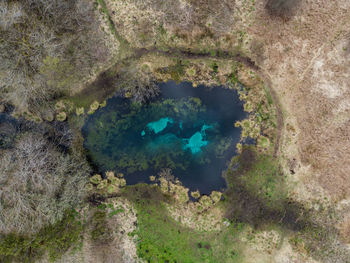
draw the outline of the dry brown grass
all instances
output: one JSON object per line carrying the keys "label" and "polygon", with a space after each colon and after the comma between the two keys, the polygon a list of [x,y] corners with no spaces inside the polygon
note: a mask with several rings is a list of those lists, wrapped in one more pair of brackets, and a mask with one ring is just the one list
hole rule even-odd
{"label": "dry brown grass", "polygon": [[[348,88],[350,84],[349,77],[349,64],[346,59],[347,29],[350,23],[347,13],[348,7],[347,1],[303,1],[294,12],[294,16],[287,21],[277,22],[274,18],[269,18],[261,2],[258,11],[258,22],[249,33],[260,39],[264,44],[266,58],[260,65],[271,78],[274,88],[282,101],[284,109],[288,112],[288,117],[297,121],[299,157],[303,165],[311,165],[311,172],[308,176],[321,185],[332,196],[336,198],[347,198],[350,193],[350,182],[349,178],[350,164],[350,151],[348,145],[350,144],[349,113],[350,93]],[[290,156],[289,159],[298,158],[298,156]]]}

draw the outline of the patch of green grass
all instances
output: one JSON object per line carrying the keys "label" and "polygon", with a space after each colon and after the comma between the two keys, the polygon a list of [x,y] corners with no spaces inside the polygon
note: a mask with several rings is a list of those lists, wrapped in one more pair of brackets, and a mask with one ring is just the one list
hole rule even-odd
{"label": "patch of green grass", "polygon": [[124,209],[120,208],[119,209],[113,210],[110,212],[108,216],[111,217],[112,217],[117,214],[124,212]]}
{"label": "patch of green grass", "polygon": [[[290,219],[296,217],[299,212],[298,207],[289,206],[287,198],[287,188],[285,184],[284,177],[279,166],[278,160],[271,155],[262,153],[257,150],[255,146],[244,146],[241,154],[233,159],[230,166],[227,171],[226,177],[229,187],[225,193],[225,205],[226,203],[229,218],[233,218],[240,221],[249,223],[254,227],[260,226],[265,224],[281,222],[283,220],[285,213],[288,213]],[[294,221],[288,223],[286,219],[283,223],[294,227]]]}
{"label": "patch of green grass", "polygon": [[13,234],[0,237],[0,262],[11,262],[15,261],[24,263],[29,262],[34,262],[43,255],[47,251],[50,262],[53,262],[60,258],[69,248],[73,247],[77,249],[81,243],[84,224],[79,214],[72,210],[71,212],[67,213],[66,217],[62,220],[53,225],[48,226],[42,229],[39,233],[34,236],[24,236]]}
{"label": "patch of green grass", "polygon": [[108,21],[108,25],[110,30],[117,40],[119,41],[121,50],[122,49],[127,48],[129,48],[129,43],[117,32],[115,28],[114,23],[111,18],[109,14],[107,6],[104,0],[97,0],[97,2],[100,6],[100,12],[105,14]]}
{"label": "patch of green grass", "polygon": [[284,182],[280,172],[277,160],[271,156],[262,154],[258,155],[256,160],[250,168],[250,169],[245,172],[241,179],[242,183],[244,184],[247,191],[256,196],[265,203],[268,207],[275,208],[279,207],[281,202],[279,201],[285,200],[286,196],[286,192],[283,184]]}
{"label": "patch of green grass", "polygon": [[268,103],[270,104],[268,105],[272,105],[273,103],[273,99],[271,94],[267,87],[265,85],[264,89]]}
{"label": "patch of green grass", "polygon": [[133,200],[138,214],[138,225],[137,229],[133,234],[138,236],[137,251],[138,256],[146,261],[151,263],[156,262],[183,263],[192,262],[241,262],[242,256],[240,253],[240,248],[238,244],[239,234],[245,226],[242,224],[231,224],[222,231],[212,232],[203,232],[188,228],[171,218],[165,207],[163,202],[158,200],[153,195],[148,198],[144,198],[146,192],[137,191],[137,196],[133,196]]}

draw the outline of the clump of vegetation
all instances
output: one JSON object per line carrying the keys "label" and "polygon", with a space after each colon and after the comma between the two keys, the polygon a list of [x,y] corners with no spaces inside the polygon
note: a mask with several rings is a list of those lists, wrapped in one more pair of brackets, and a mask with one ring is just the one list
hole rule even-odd
{"label": "clump of vegetation", "polygon": [[214,203],[218,203],[221,199],[222,195],[222,193],[217,191],[212,191],[212,194],[211,192],[210,197]]}
{"label": "clump of vegetation", "polygon": [[250,119],[245,119],[242,121],[238,121],[235,123],[235,127],[241,127],[242,129],[241,137],[243,138],[250,137],[254,139],[256,139],[260,134],[260,127],[258,123],[254,122],[254,120]]}
{"label": "clump of vegetation", "polygon": [[0,160],[0,198],[1,202],[0,217],[0,232],[3,234],[13,233],[24,234],[32,234],[47,225],[62,220],[66,211],[79,206],[83,201],[86,195],[85,187],[90,170],[89,166],[83,158],[77,155],[61,152],[53,142],[48,140],[41,134],[37,132],[29,132],[19,137],[13,148],[8,150],[1,155]]}
{"label": "clump of vegetation", "polygon": [[64,112],[61,112],[57,114],[56,117],[57,120],[62,122],[66,120],[67,116],[68,115]]}
{"label": "clump of vegetation", "polygon": [[175,64],[170,66],[166,68],[158,69],[159,73],[166,74],[170,74],[172,80],[178,82],[182,81],[184,75],[186,71],[185,70],[187,64],[185,61],[177,60]]}
{"label": "clump of vegetation", "polygon": [[266,149],[269,148],[270,144],[270,142],[268,138],[264,136],[259,136],[257,143],[257,146],[260,148]]}
{"label": "clump of vegetation", "polygon": [[198,199],[201,195],[198,189],[197,191],[191,192],[191,196],[196,199]]}
{"label": "clump of vegetation", "polygon": [[88,113],[89,114],[93,114],[100,106],[101,105],[97,102],[99,101],[94,101],[90,106]]}
{"label": "clump of vegetation", "polygon": [[76,109],[76,115],[79,116],[83,114],[84,114],[85,110],[84,111],[84,107],[79,107],[77,108]]}
{"label": "clump of vegetation", "polygon": [[115,176],[114,172],[110,171],[106,171],[106,179],[103,179],[100,174],[96,174],[90,178],[90,183],[88,186],[89,190],[95,190],[102,194],[106,193],[109,194],[115,193],[119,191],[122,186],[123,188],[126,184],[126,180],[123,178],[123,174],[119,173],[118,176]]}

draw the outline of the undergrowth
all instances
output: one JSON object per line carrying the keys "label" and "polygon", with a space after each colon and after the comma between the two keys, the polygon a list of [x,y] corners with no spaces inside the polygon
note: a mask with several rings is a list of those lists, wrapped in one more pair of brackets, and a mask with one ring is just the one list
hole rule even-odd
{"label": "undergrowth", "polygon": [[60,258],[69,248],[78,249],[82,239],[82,233],[84,229],[84,223],[79,213],[74,210],[67,213],[64,219],[53,225],[50,225],[44,228],[35,235],[33,236],[26,236],[11,234],[4,236],[0,238],[0,262],[6,263],[9,262],[20,262],[27,263],[34,262],[41,257],[47,252],[49,260],[53,262]]}

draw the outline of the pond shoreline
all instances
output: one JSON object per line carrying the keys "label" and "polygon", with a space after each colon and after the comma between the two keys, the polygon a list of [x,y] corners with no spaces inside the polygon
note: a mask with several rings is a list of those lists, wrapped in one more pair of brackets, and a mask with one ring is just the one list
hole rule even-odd
{"label": "pond shoreline", "polygon": [[[153,147],[157,147],[158,143],[163,144],[162,136],[173,133],[178,135],[179,137],[181,133],[186,132],[182,136],[190,139],[180,139],[188,144],[183,145],[182,150],[188,152],[192,152],[193,157],[198,156],[202,159],[201,155],[205,153],[207,155],[207,150],[201,153],[202,147],[215,150],[221,157],[214,162],[213,164],[208,166],[205,164],[208,160],[198,166],[193,163],[190,167],[180,171],[178,168],[172,168],[174,171],[174,176],[180,180],[185,187],[189,187],[191,191],[200,190],[201,193],[208,194],[213,190],[218,190],[222,191],[226,188],[224,179],[221,175],[224,171],[227,163],[236,153],[235,146],[240,140],[240,128],[234,134],[235,138],[233,141],[225,139],[226,141],[221,140],[220,145],[212,144],[210,141],[207,147],[208,142],[202,141],[196,141],[193,139],[199,139],[203,140],[206,136],[212,137],[216,133],[221,136],[228,136],[230,130],[234,131],[236,129],[233,124],[237,121],[246,118],[246,114],[243,110],[243,103],[238,98],[236,91],[228,89],[224,89],[221,87],[207,87],[201,86],[193,88],[191,83],[187,82],[176,84],[174,82],[160,83],[161,93],[157,100],[151,100],[150,105],[152,105],[158,101],[160,97],[164,97],[164,103],[168,103],[167,101],[171,98],[173,99],[188,98],[192,100],[193,95],[193,106],[197,107],[203,103],[203,110],[198,111],[198,114],[209,106],[208,117],[213,121],[217,121],[220,125],[215,128],[209,123],[206,124],[201,121],[197,124],[193,123],[193,125],[200,126],[194,130],[189,125],[188,121],[183,121],[178,119],[174,120],[174,116],[181,116],[185,117],[187,113],[186,113],[185,108],[190,106],[187,102],[182,106],[175,104],[169,104],[169,106],[174,107],[173,117],[169,118],[168,115],[163,115],[158,112],[154,117],[150,119],[151,122],[147,124],[147,120],[144,125],[137,129],[131,137],[130,132],[128,134],[129,139],[127,139],[128,145],[134,140],[138,140],[138,144],[145,140],[153,138],[149,145],[143,150],[141,149],[133,154],[138,156],[138,159],[133,161],[134,163],[144,157],[139,156],[146,148],[149,150]],[[95,118],[102,118],[101,121],[96,120],[96,124],[102,127],[98,128],[98,133],[94,132],[94,136],[98,136],[99,133],[104,134],[100,139],[106,139],[106,136],[112,136],[110,140],[115,142],[116,138],[109,134],[114,134],[113,131],[106,130],[109,125],[102,120],[106,118],[107,122],[110,122],[115,119],[114,114],[119,115],[118,111],[118,106],[113,106],[114,101],[120,101],[121,105],[120,108],[125,116],[128,116],[126,108],[128,99],[123,99],[115,96],[108,100],[106,107],[96,111],[97,112],[89,116],[83,128],[83,133],[88,140],[85,143],[85,147],[89,147],[89,139],[88,130],[93,131],[96,126],[88,123]],[[169,166],[158,166],[160,168],[154,169],[150,169],[148,173],[143,171],[137,172],[126,172],[130,169],[125,170],[120,168],[116,170],[113,169],[112,160],[108,161],[110,163],[106,163],[107,157],[103,157],[104,167],[97,170],[100,174],[109,170],[113,170],[116,172],[124,172],[128,184],[134,184],[143,182],[152,183],[148,178],[151,176],[156,176],[159,172],[161,168],[169,168]],[[136,118],[140,118],[139,123],[144,118],[148,118],[147,107],[149,106],[142,106],[146,107],[142,112],[142,116]],[[170,169],[173,165],[187,165],[188,160],[183,164],[181,164],[180,158],[170,165]],[[164,137],[164,140],[171,140],[168,142],[178,141],[177,137]],[[196,183],[188,178],[194,175],[190,174],[198,174],[194,178],[199,177],[196,179]],[[217,177],[221,183],[214,183],[214,174],[218,174]],[[94,144],[97,150],[101,144],[105,144],[106,142],[97,143],[97,140]],[[222,126],[229,130],[224,130],[219,133],[216,130]],[[103,117],[102,112],[109,112],[110,117]],[[123,147],[123,140],[118,140],[122,144],[112,147]],[[90,149],[90,153],[96,156],[96,150]],[[96,165],[96,157],[92,157],[93,164]],[[200,131],[201,138],[197,138],[198,128]],[[223,167],[219,170],[213,167],[218,167]],[[117,124],[120,117],[116,117]],[[197,112],[196,108],[193,108],[194,112],[193,113]],[[218,109],[221,109],[222,113],[219,113]],[[162,120],[167,120],[165,122],[159,122]],[[123,150],[124,156],[127,153]],[[129,127],[134,127],[131,123]],[[161,140],[157,140],[157,135]],[[191,158],[191,154],[186,159]],[[152,126],[152,127],[146,129],[144,128]],[[203,175],[209,172],[207,176]],[[195,161],[198,157],[190,162]],[[230,148],[229,152],[225,152]],[[148,155],[153,152],[153,149]],[[113,152],[108,155],[113,155]],[[204,116],[204,113],[200,113]],[[209,182],[209,178],[212,178]],[[208,183],[204,183],[206,180]],[[155,129],[152,133],[153,128]],[[158,127],[153,127],[154,125]],[[121,161],[116,162],[116,164]],[[183,106],[186,106],[182,109]]]}

